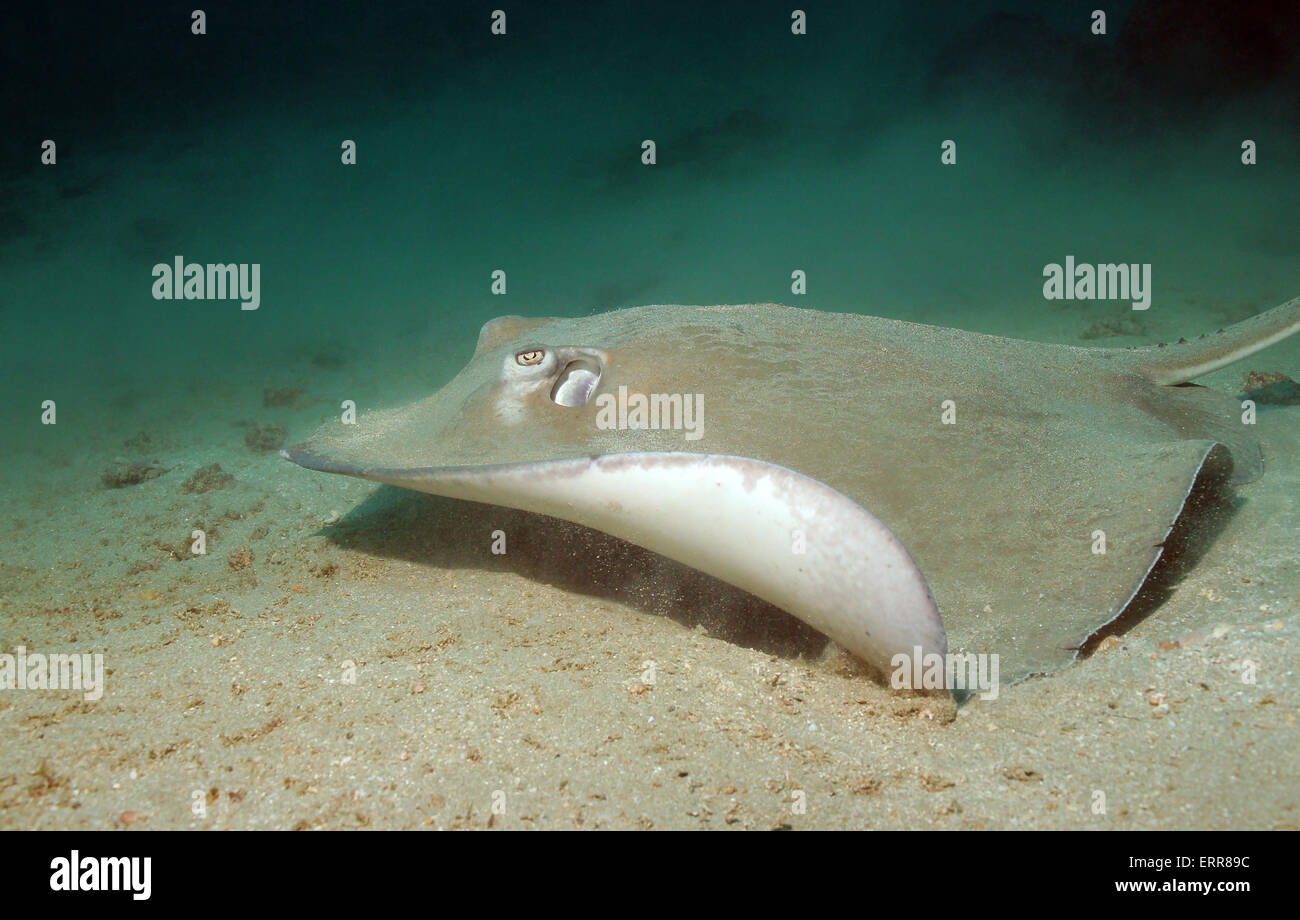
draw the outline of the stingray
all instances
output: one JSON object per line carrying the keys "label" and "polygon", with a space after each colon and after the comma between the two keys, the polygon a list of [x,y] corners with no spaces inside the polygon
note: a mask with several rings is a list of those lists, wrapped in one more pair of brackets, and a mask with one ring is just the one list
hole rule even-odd
{"label": "stingray", "polygon": [[585,525],[662,554],[760,597],[806,622],[869,664],[887,671],[897,654],[996,653],[1004,684],[1071,663],[1086,640],[1125,611],[1147,580],[1198,482],[1249,482],[1263,470],[1259,444],[1241,401],[1188,382],[1300,331],[1299,299],[1197,340],[1140,348],[1089,348],[1022,341],[863,315],[831,313],[773,305],[645,306],[578,318],[499,317],[484,325],[470,362],[438,393],[403,408],[366,412],[352,424],[328,423],[308,442],[281,453],[302,466],[450,497],[515,508]]}

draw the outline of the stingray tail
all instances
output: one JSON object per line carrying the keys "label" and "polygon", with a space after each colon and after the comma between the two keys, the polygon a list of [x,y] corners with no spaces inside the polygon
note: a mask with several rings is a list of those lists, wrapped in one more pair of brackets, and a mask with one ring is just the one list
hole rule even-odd
{"label": "stingray tail", "polygon": [[1212,334],[1202,336],[1194,340],[1134,349],[1127,352],[1133,363],[1132,370],[1160,385],[1173,385],[1187,382],[1245,358],[1300,331],[1300,296],[1277,307]]}

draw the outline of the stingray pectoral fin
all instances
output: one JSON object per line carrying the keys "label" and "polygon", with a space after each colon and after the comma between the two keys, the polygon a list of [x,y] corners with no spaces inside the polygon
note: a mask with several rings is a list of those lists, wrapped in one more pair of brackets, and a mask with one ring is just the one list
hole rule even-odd
{"label": "stingray pectoral fin", "polygon": [[946,639],[940,615],[923,575],[902,544],[882,522],[849,498],[819,481],[783,467],[743,457],[667,452],[631,453],[498,466],[409,469],[364,469],[333,463],[301,449],[284,453],[288,459],[310,468],[355,476],[440,495],[512,507],[582,524],[652,550],[739,587],[795,615],[869,663],[887,672],[894,654],[946,653]]}

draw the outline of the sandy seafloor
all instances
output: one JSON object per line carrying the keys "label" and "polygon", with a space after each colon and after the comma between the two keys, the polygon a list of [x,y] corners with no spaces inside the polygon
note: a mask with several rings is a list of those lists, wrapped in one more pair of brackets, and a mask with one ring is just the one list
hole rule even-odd
{"label": "sandy seafloor", "polygon": [[[307,432],[321,414],[329,379],[298,370],[287,376],[317,406],[259,410],[262,388],[230,386],[201,403],[144,396],[68,450],[47,449],[40,472],[24,470],[3,498],[5,599],[0,624],[7,644],[37,649],[104,650],[110,671],[105,699],[87,704],[72,693],[7,693],[0,701],[0,823],[5,827],[150,828],[527,827],[1295,828],[1297,824],[1300,591],[1294,540],[1300,520],[1300,407],[1267,410],[1261,430],[1269,463],[1264,478],[1239,490],[1240,508],[1165,604],[1104,649],[1060,673],[1004,689],[999,699],[952,709],[883,688],[776,616],[755,636],[742,600],[670,565],[576,527],[304,471],[244,447],[240,422],[251,415]],[[125,490],[100,487],[100,469],[140,429],[169,473]],[[194,470],[215,461],[236,478],[226,489],[190,496],[178,487]],[[213,535],[205,558],[175,558],[160,544],[181,545],[200,523]],[[1296,375],[1300,354],[1292,346],[1256,363]],[[488,554],[489,533],[526,531],[504,558]],[[1258,662],[1257,684],[1240,682],[1242,660]],[[491,816],[493,791],[506,792],[506,815]],[[1089,810],[1097,789],[1107,793],[1107,815]],[[640,680],[647,659],[657,663],[653,688]],[[806,814],[791,813],[796,789],[806,792]],[[358,665],[355,684],[340,680],[347,659]],[[191,812],[195,793],[208,803],[205,818]],[[231,567],[246,547],[252,563]]]}
{"label": "sandy seafloor", "polygon": [[[1209,331],[1300,294],[1293,172],[1284,187],[1285,157],[1244,180],[1235,162],[1236,126],[1197,135],[1202,145],[1097,178],[1067,156],[1056,172],[1021,167],[1014,138],[963,147],[963,162],[993,190],[932,175],[900,193],[888,169],[924,173],[953,118],[904,125],[861,150],[846,142],[790,181],[731,148],[752,134],[701,133],[728,168],[647,193],[578,180],[589,201],[565,192],[563,209],[511,172],[487,209],[456,181],[485,156],[458,131],[432,152],[404,148],[400,119],[314,128],[311,113],[289,108],[174,139],[133,138],[114,151],[81,150],[55,184],[43,173],[5,180],[5,234],[0,244],[7,392],[0,456],[0,647],[103,652],[110,675],[102,701],[50,690],[0,693],[0,828],[1300,828],[1300,564],[1300,406],[1261,406],[1264,477],[1236,490],[1235,510],[1163,603],[1072,666],[961,707],[888,689],[792,619],[673,563],[574,525],[307,472],[244,442],[249,425],[283,426],[289,442],[304,439],[346,399],[386,407],[432,392],[468,359],[478,325],[497,313],[572,314],[617,303],[782,301],[1083,345],[1146,344]],[[264,262],[263,308],[244,315],[230,303],[160,304],[148,298],[149,265],[176,255]],[[1064,255],[1156,263],[1154,308],[1140,317],[1122,305],[1043,302],[1040,266]],[[1200,382],[1235,395],[1250,369],[1300,378],[1300,340],[1292,340]],[[155,461],[166,473],[124,489],[105,488],[100,476],[120,461]],[[333,150],[342,131],[367,138],[357,179],[339,180]],[[473,92],[462,110],[404,111],[402,118],[455,125],[472,119]],[[234,481],[198,495],[181,485],[214,462]],[[437,161],[426,186],[391,181],[427,153]],[[486,276],[505,258],[516,294],[491,298]],[[788,264],[810,265],[809,296],[788,294]],[[699,118],[716,129],[734,104],[703,101]],[[127,183],[113,179],[123,157],[148,164]],[[209,533],[205,557],[185,553],[193,528]],[[57,398],[58,425],[37,424],[43,398]],[[506,556],[488,551],[495,529],[511,535]],[[284,405],[266,405],[267,390],[301,390]],[[579,176],[607,168],[571,157]],[[524,119],[509,128],[520,139],[538,127]],[[970,132],[984,114],[952,116]]]}
{"label": "sandy seafloor", "polygon": [[[1294,828],[1299,824],[1297,734],[1300,581],[1294,543],[1300,519],[1300,407],[1265,409],[1260,427],[1269,466],[1262,480],[1239,489],[1239,509],[1165,603],[1099,651],[1060,673],[1003,689],[999,700],[953,707],[886,689],[789,619],[663,560],[572,525],[305,472],[242,442],[250,418],[306,435],[330,409],[331,374],[300,365],[280,369],[277,381],[303,389],[302,407],[264,408],[261,384],[230,384],[194,394],[105,393],[120,410],[82,425],[73,444],[39,448],[40,465],[12,470],[0,515],[6,537],[0,629],[8,646],[106,652],[109,692],[96,704],[65,692],[6,693],[0,700],[0,825],[11,828],[455,828],[460,827],[627,828]],[[167,474],[126,489],[102,488],[99,475],[140,431]],[[194,496],[179,487],[196,469],[215,462],[235,477],[229,487]],[[1290,345],[1249,364],[1298,375],[1300,350]],[[200,525],[211,534],[206,557],[184,558],[189,532]],[[513,536],[510,554],[491,556],[489,533],[501,527]],[[1240,681],[1242,660],[1258,662],[1257,683]],[[1210,381],[1230,391],[1241,373],[1233,369]],[[1092,813],[1094,790],[1106,792],[1107,814]],[[505,791],[506,814],[492,815],[494,791]],[[356,662],[356,683],[342,680],[344,661]],[[656,663],[653,688],[640,679],[648,661]]]}

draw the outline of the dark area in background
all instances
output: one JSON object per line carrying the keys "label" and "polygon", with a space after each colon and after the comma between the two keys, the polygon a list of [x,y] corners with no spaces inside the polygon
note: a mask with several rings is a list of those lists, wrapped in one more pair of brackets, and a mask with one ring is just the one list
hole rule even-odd
{"label": "dark area in background", "polygon": [[[175,130],[284,92],[319,96],[334,87],[368,86],[395,95],[433,87],[467,67],[490,59],[505,78],[525,75],[530,55],[583,57],[619,40],[660,50],[638,60],[647,69],[675,66],[675,46],[688,54],[703,31],[721,60],[737,54],[759,55],[783,39],[792,3],[746,0],[694,4],[624,3],[615,12],[575,0],[513,3],[506,8],[511,35],[543,34],[545,43],[494,44],[487,27],[492,4],[400,2],[373,4],[204,2],[209,32],[201,41],[189,33],[190,6],[141,0],[98,3],[8,4],[0,9],[0,68],[3,170],[36,168],[34,151],[43,137],[66,137],[67,153],[75,155],[77,139],[138,129]],[[1097,43],[1086,31],[1091,4],[991,4],[982,16],[965,4],[921,10],[863,9],[862,4],[806,4],[813,31],[900,29],[890,18],[903,13],[902,37],[934,93],[945,95],[994,84],[1008,92],[1048,93],[1085,115],[1109,110],[1134,124],[1207,112],[1243,93],[1282,89],[1281,105],[1300,107],[1300,5],[1291,0],[1140,0],[1107,8],[1109,37]],[[939,41],[946,20],[957,25],[950,41]]]}

